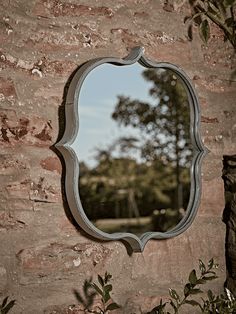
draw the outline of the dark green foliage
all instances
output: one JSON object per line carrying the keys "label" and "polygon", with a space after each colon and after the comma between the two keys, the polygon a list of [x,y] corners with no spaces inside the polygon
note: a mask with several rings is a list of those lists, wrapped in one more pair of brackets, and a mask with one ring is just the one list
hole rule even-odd
{"label": "dark green foliage", "polygon": [[[112,301],[110,294],[112,290],[113,289],[112,284],[109,283],[112,277],[113,276],[106,272],[104,276],[104,277],[98,275],[97,280],[98,278],[98,284],[94,282],[92,282],[92,279],[88,280],[85,281],[83,287],[83,295],[82,297],[81,293],[74,289],[74,293],[78,301],[81,305],[83,305],[85,311],[89,313],[100,314],[104,314],[119,308],[121,307],[116,303]],[[100,298],[100,302],[101,300],[102,307],[97,306],[95,310],[94,307],[94,298],[99,296]]]}
{"label": "dark green foliage", "polygon": [[199,33],[202,40],[207,43],[210,36],[210,28],[209,21],[216,25],[223,31],[225,36],[225,40],[228,40],[232,45],[235,50],[236,48],[236,25],[235,14],[236,0],[188,0],[192,8],[192,16],[186,17],[184,21],[189,21],[190,23],[188,30],[188,36],[191,41],[192,37],[192,25],[193,23],[199,27]]}
{"label": "dark green foliage", "polygon": [[4,299],[1,305],[0,306],[0,314],[7,314],[15,304],[15,300],[11,300],[9,303],[8,300],[9,297],[8,297],[4,298]]}
{"label": "dark green foliage", "polygon": [[[169,294],[171,299],[165,303],[161,300],[159,305],[155,307],[152,311],[146,314],[174,314],[181,313],[181,308],[185,305],[190,305],[199,308],[199,313],[212,314],[216,314],[218,313],[223,314],[236,313],[236,301],[234,297],[228,289],[225,290],[225,293],[215,296],[211,290],[208,290],[206,299],[202,298],[200,299],[194,300],[194,296],[204,293],[200,288],[201,286],[209,281],[213,280],[217,278],[216,273],[214,269],[218,266],[215,264],[213,259],[211,259],[206,266],[200,259],[199,262],[199,269],[200,275],[197,275],[195,268],[190,272],[189,276],[188,281],[184,286],[183,290],[182,297],[173,289],[169,289]],[[171,309],[166,311],[166,308]]]}

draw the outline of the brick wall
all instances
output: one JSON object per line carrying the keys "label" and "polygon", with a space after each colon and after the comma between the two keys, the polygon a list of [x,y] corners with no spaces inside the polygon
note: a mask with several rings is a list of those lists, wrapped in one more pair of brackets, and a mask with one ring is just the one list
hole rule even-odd
{"label": "brick wall", "polygon": [[[188,14],[188,7],[183,0],[165,6],[164,1],[148,0],[78,0],[2,0],[0,14],[0,218],[0,296],[9,295],[17,299],[17,304],[11,313],[71,313],[69,305],[77,303],[73,294],[73,288],[80,288],[85,279],[107,270],[113,274],[116,301],[125,306],[127,313],[144,311],[154,305],[158,298],[167,294],[169,287],[178,288],[186,278],[188,271],[197,266],[197,259],[209,260],[212,256],[220,263],[219,278],[212,287],[216,292],[221,290],[225,279],[224,254],[225,228],[221,218],[224,206],[224,196],[222,175],[222,155],[236,152],[235,97],[235,84],[228,85],[233,65],[233,52],[229,45],[223,42],[223,35],[213,27],[209,47],[203,45],[195,29],[193,43],[186,39],[186,26],[183,22],[184,16]],[[60,132],[58,115],[66,82],[76,67],[91,58],[105,56],[124,57],[133,46],[144,45],[146,56],[152,59],[172,62],[182,67],[192,79],[199,95],[202,114],[202,137],[210,152],[204,162],[202,171],[203,189],[201,205],[196,219],[191,228],[179,237],[166,241],[150,241],[142,254],[128,255],[125,246],[119,242],[102,243],[91,240],[79,228],[75,228],[68,218],[68,211],[64,208],[62,198],[63,184],[61,180],[62,169],[61,162],[51,147],[55,143]]]}

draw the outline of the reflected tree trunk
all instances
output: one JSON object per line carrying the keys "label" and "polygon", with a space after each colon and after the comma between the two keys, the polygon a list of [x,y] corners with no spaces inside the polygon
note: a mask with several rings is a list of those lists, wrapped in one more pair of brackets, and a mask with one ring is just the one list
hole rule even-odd
{"label": "reflected tree trunk", "polygon": [[[181,192],[180,184],[181,186],[180,177],[180,154],[179,143],[180,139],[179,128],[179,115],[177,109],[175,112],[175,146],[176,164],[176,188],[175,195],[176,193],[175,199],[176,197],[175,209],[178,210],[182,207],[181,200],[182,198],[180,194]],[[178,103],[177,101],[177,105],[178,107]]]}

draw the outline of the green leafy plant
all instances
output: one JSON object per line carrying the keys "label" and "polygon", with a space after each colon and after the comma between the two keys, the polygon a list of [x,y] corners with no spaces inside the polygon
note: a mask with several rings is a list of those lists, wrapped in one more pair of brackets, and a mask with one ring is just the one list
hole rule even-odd
{"label": "green leafy plant", "polygon": [[211,290],[208,290],[207,296],[208,298],[206,300],[202,299],[203,303],[200,307],[201,307],[202,314],[203,313],[208,313],[213,314],[220,313],[225,314],[236,313],[236,301],[232,293],[226,288],[224,294],[219,295],[215,296],[212,292]]}
{"label": "green leafy plant", "polygon": [[[160,304],[153,309],[148,314],[175,314],[180,313],[180,309],[185,305],[191,305],[189,306],[199,307],[200,313],[209,314],[216,314],[218,313],[223,314],[236,313],[236,301],[234,297],[231,292],[227,288],[223,294],[215,296],[211,290],[208,290],[207,295],[207,299],[201,298],[201,301],[193,299],[195,296],[204,292],[200,288],[202,285],[208,282],[217,278],[216,273],[214,269],[218,267],[217,266],[212,258],[206,266],[200,259],[199,262],[199,267],[200,275],[197,275],[195,268],[190,272],[188,280],[184,287],[182,297],[177,291],[173,289],[169,289],[170,300],[164,303],[163,304],[163,300],[160,300]],[[171,309],[167,311],[167,307]]]}
{"label": "green leafy plant", "polygon": [[9,297],[6,297],[2,302],[2,304],[0,306],[0,314],[4,314],[8,313],[15,304],[15,300],[11,300],[9,303],[8,300]]}
{"label": "green leafy plant", "polygon": [[230,42],[236,51],[236,22],[235,18],[236,0],[188,0],[192,8],[192,15],[185,18],[185,22],[190,22],[188,30],[188,34],[190,39],[192,39],[192,25],[193,23],[197,25],[199,29],[200,36],[205,43],[207,43],[210,37],[210,25],[209,21],[218,26],[223,32],[226,40]]}
{"label": "green leafy plant", "polygon": [[[111,283],[110,282],[112,275],[106,272],[104,276],[104,277],[98,275],[97,280],[98,278],[98,283],[92,282],[92,279],[88,280],[85,281],[83,287],[83,292],[84,296],[83,296],[76,290],[75,289],[74,293],[77,299],[83,306],[85,311],[96,314],[104,314],[119,308],[121,307],[116,303],[112,301],[110,294],[113,288]],[[95,299],[99,295],[101,303],[101,306],[96,306],[96,309],[93,309],[93,306]]]}

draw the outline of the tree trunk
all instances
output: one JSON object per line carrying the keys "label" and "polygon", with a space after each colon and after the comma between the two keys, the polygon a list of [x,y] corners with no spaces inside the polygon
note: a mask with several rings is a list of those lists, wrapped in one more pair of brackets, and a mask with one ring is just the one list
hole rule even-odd
{"label": "tree trunk", "polygon": [[224,181],[225,193],[225,207],[223,215],[223,220],[226,225],[226,241],[225,245],[226,251],[226,257],[227,277],[225,285],[236,297],[236,155],[231,156],[224,156],[224,162],[223,175],[222,177]]}

